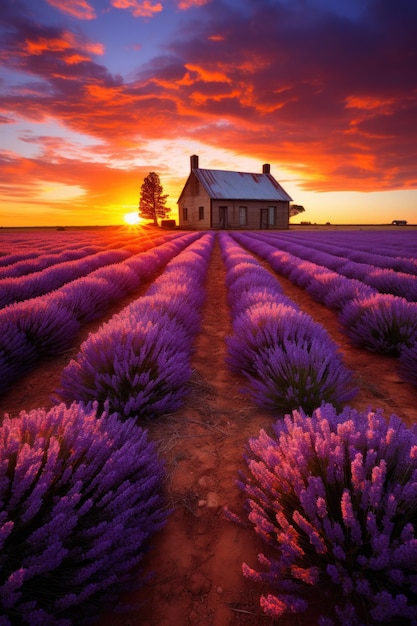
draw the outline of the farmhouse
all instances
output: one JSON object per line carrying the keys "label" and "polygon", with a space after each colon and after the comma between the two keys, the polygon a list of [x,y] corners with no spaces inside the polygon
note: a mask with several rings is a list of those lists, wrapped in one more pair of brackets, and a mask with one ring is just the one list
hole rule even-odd
{"label": "farmhouse", "polygon": [[190,157],[191,170],[178,201],[179,228],[200,230],[215,229],[251,230],[264,229],[284,230],[289,228],[289,204],[292,199],[270,173],[270,164],[263,164],[262,173],[247,173],[199,168],[199,159],[196,154]]}

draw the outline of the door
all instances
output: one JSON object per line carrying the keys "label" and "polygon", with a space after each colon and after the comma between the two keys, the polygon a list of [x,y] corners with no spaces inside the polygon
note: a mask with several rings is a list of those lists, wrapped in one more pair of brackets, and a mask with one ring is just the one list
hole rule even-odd
{"label": "door", "polygon": [[268,209],[266,208],[261,208],[260,211],[260,229],[268,229]]}
{"label": "door", "polygon": [[228,225],[228,207],[226,206],[220,206],[219,209],[219,228],[222,229],[227,229]]}

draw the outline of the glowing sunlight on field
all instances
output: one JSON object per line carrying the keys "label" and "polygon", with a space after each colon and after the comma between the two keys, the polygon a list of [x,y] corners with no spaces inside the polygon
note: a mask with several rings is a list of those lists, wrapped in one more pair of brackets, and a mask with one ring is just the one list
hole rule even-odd
{"label": "glowing sunlight on field", "polygon": [[141,220],[137,212],[133,211],[135,212],[130,212],[123,215],[123,218],[125,222],[129,225],[134,225],[139,224]]}

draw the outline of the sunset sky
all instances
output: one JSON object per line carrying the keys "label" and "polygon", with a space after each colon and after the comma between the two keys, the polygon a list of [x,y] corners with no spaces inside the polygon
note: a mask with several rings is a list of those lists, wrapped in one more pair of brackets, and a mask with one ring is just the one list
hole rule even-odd
{"label": "sunset sky", "polygon": [[394,218],[417,222],[417,1],[411,0],[0,0],[0,226],[122,224],[124,215],[137,210],[141,183],[150,170],[158,173],[174,219],[177,215],[177,200],[189,172],[191,154],[198,154],[200,167],[259,173],[263,163],[271,163],[271,172],[306,213],[292,220],[339,224],[391,222]]}

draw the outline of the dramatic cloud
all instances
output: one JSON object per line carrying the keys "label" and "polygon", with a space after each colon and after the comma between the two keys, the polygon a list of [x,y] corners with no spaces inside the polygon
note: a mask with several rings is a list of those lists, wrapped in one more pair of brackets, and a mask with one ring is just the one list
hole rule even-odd
{"label": "dramatic cloud", "polygon": [[[5,71],[0,98],[0,122],[10,129],[15,124],[56,122],[65,129],[96,142],[98,154],[111,158],[108,169],[133,173],[134,156],[154,142],[184,140],[277,164],[291,174],[303,190],[346,190],[367,191],[417,188],[417,173],[414,166],[417,159],[417,48],[415,41],[417,6],[414,0],[403,0],[400,11],[390,0],[371,0],[339,4],[340,12],[327,0],[290,1],[282,0],[183,0],[170,5],[136,0],[109,0],[102,4],[91,0],[48,0],[57,18],[39,19],[22,2],[8,4],[2,19],[0,61]],[[95,172],[104,165],[96,162],[92,171],[83,161],[87,155],[79,153],[79,168],[75,167],[77,148],[67,147],[73,155],[71,166],[51,140],[41,136],[37,140],[42,166],[62,184],[79,186],[94,197],[95,191],[82,172],[89,171],[95,181]],[[131,55],[137,54],[136,68],[130,60],[127,71],[121,55],[117,74],[109,69],[106,53],[116,40]],[[130,16],[132,31],[112,31],[112,16]],[[30,163],[15,156],[11,163],[27,173]],[[79,20],[80,27],[61,21],[64,14]],[[61,166],[75,175],[70,181],[61,179]],[[159,46],[150,54],[150,41],[158,33]],[[32,141],[28,134],[16,138],[23,143]],[[41,164],[35,161],[31,171],[40,172]],[[82,24],[94,29],[83,32]]]}
{"label": "dramatic cloud", "polygon": [[96,19],[96,13],[93,6],[89,3],[84,0],[47,0],[48,4],[64,13],[69,15],[78,19],[87,20]]}
{"label": "dramatic cloud", "polygon": [[193,7],[199,7],[204,5],[211,0],[181,0],[178,4],[178,8],[181,10],[187,10]]}
{"label": "dramatic cloud", "polygon": [[129,9],[135,17],[152,17],[156,13],[161,12],[163,8],[161,2],[154,5],[148,0],[141,1],[135,0],[111,0],[112,6],[121,9]]}

